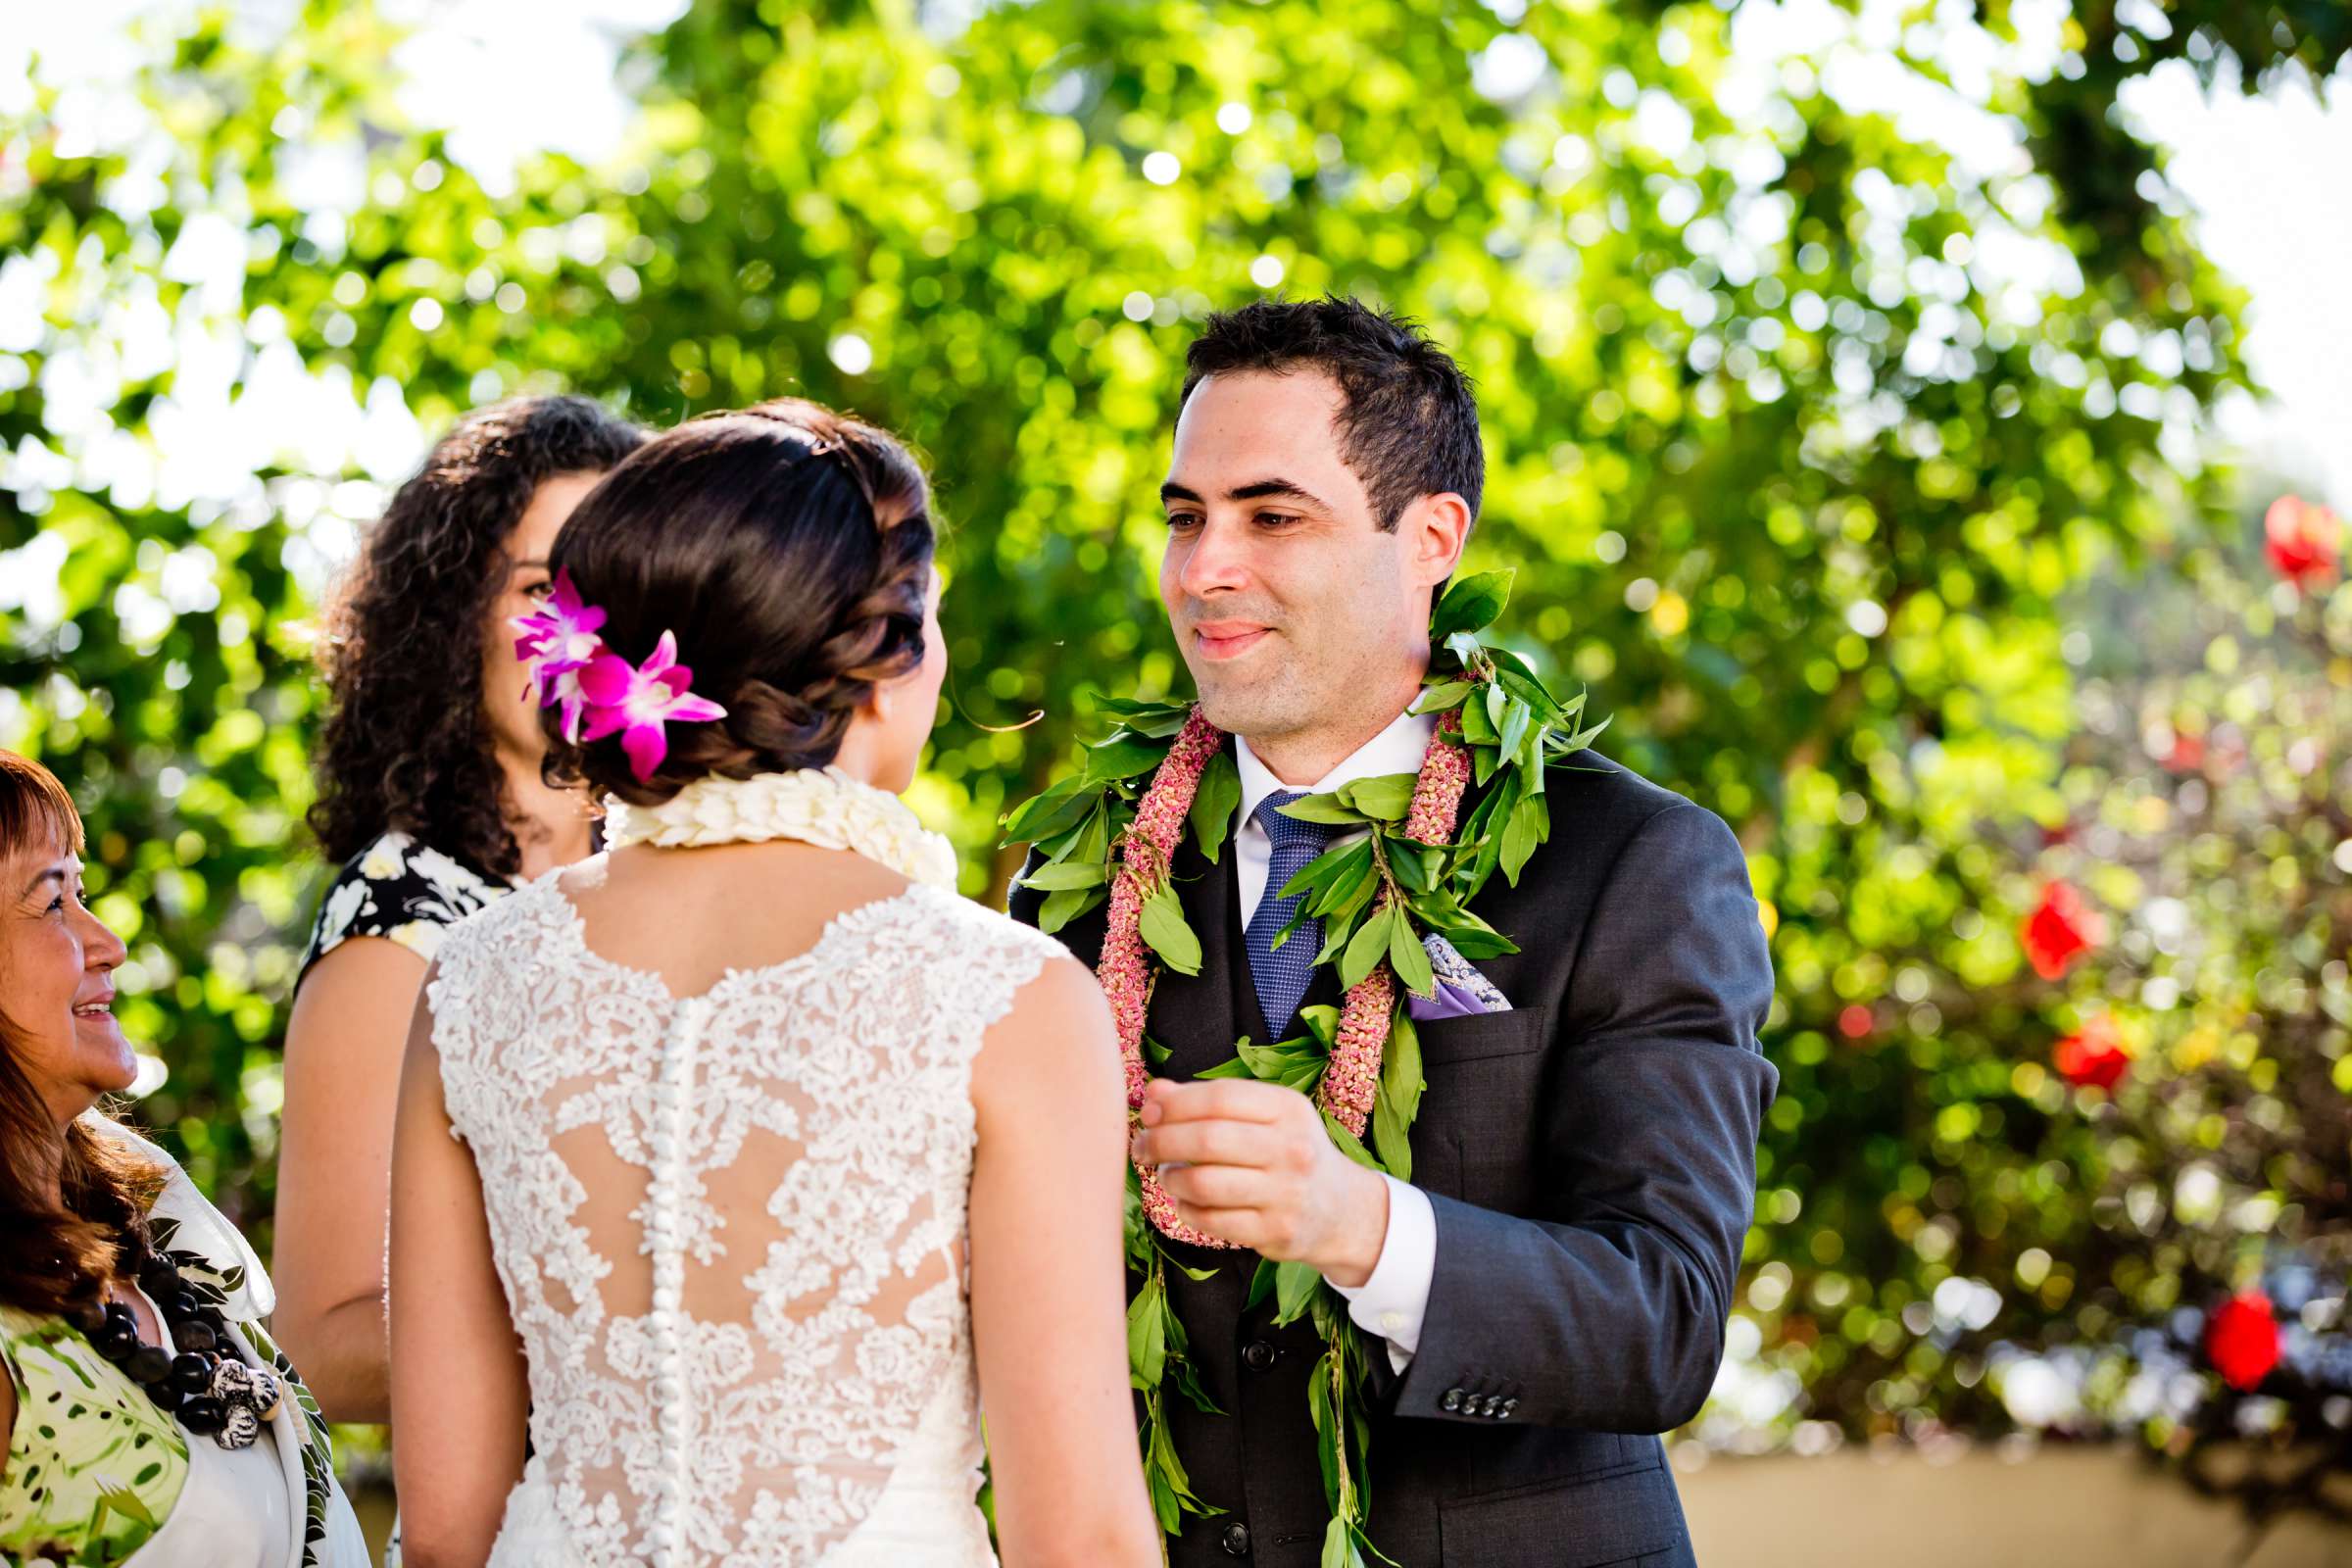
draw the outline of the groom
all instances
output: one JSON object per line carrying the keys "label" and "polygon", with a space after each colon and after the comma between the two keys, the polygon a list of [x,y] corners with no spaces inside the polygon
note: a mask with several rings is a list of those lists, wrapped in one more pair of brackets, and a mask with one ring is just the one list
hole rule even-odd
{"label": "groom", "polygon": [[[1134,1141],[1193,1227],[1270,1258],[1307,1262],[1348,1298],[1351,1317],[1387,1350],[1372,1443],[1370,1539],[1404,1568],[1691,1564],[1691,1547],[1658,1435],[1692,1417],[1715,1378],[1752,1200],[1754,1142],[1777,1076],[1755,1046],[1773,984],[1741,851],[1715,815],[1588,752],[1547,775],[1551,835],[1512,884],[1493,877],[1473,907],[1521,950],[1479,965],[1507,1007],[1419,1024],[1427,1089],[1412,1133],[1411,1186],[1343,1156],[1305,1097],[1269,1082],[1191,1079],[1233,1055],[1236,1037],[1289,1038],[1300,1006],[1341,1000],[1331,965],[1308,971],[1316,939],[1271,943],[1294,907],[1279,891],[1331,831],[1278,813],[1295,796],[1419,767],[1432,720],[1407,713],[1427,663],[1431,598],[1452,572],[1477,515],[1484,466],[1476,402],[1453,361],[1409,324],[1348,300],[1258,304],[1213,318],[1192,348],[1167,482],[1160,593],[1209,720],[1230,734],[1244,789],[1234,837],[1213,865],[1187,837],[1172,873],[1203,954],[1198,975],[1160,975],[1149,1034],[1171,1052]],[[1166,1276],[1200,1377],[1224,1415],[1165,1404],[1195,1494],[1226,1511],[1187,1522],[1170,1563],[1313,1568],[1327,1516],[1305,1384],[1322,1347],[1309,1321],[1274,1328],[1275,1302],[1247,1307],[1252,1257],[1169,1245],[1208,1279]],[[1100,908],[1059,935],[1092,964],[1105,929]],[[1012,912],[1034,922],[1042,895],[1016,887]]]}

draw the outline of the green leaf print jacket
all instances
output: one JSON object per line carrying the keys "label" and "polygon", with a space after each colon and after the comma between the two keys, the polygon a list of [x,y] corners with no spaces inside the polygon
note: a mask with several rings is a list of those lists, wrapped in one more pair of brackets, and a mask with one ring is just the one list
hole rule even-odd
{"label": "green leaf print jacket", "polygon": [[[204,1561],[201,1541],[175,1545],[167,1527],[191,1478],[190,1442],[200,1442],[150,1401],[131,1377],[63,1320],[0,1305],[0,1356],[14,1385],[17,1411],[0,1487],[0,1563],[53,1562],[169,1568]],[[366,1544],[335,1478],[327,1429],[315,1401],[261,1324],[275,1302],[268,1278],[246,1242],[161,1149],[95,1113],[87,1120],[103,1135],[127,1145],[166,1170],[166,1185],[149,1216],[155,1246],[232,1326],[248,1360],[280,1373],[289,1396],[270,1424],[274,1451],[286,1469],[292,1526],[283,1562],[303,1568],[362,1568]]]}

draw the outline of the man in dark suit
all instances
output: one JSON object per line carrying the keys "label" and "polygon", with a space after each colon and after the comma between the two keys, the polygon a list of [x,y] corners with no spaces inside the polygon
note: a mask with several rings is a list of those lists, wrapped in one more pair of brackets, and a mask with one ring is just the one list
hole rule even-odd
{"label": "man in dark suit", "polygon": [[[1755,1044],[1772,993],[1767,948],[1739,845],[1717,816],[1588,752],[1547,774],[1551,834],[1512,885],[1494,876],[1473,907],[1521,950],[1479,965],[1509,1006],[1419,1025],[1427,1088],[1412,1134],[1412,1185],[1354,1164],[1335,1149],[1308,1100],[1275,1084],[1192,1077],[1233,1055],[1236,1037],[1287,1038],[1302,1005],[1340,1001],[1331,966],[1306,972],[1319,931],[1270,944],[1294,906],[1278,890],[1322,841],[1275,808],[1298,794],[1418,768],[1432,721],[1407,713],[1428,663],[1427,617],[1474,523],[1484,477],[1476,406],[1459,368],[1412,326],[1349,301],[1261,304],[1213,318],[1193,348],[1167,482],[1162,596],[1209,719],[1229,734],[1245,789],[1232,841],[1212,865],[1188,837],[1171,869],[1203,956],[1197,976],[1160,975],[1149,1034],[1171,1053],[1135,1141],[1191,1226],[1249,1250],[1170,1250],[1211,1278],[1167,1277],[1200,1378],[1224,1416],[1165,1402],[1196,1494],[1227,1511],[1188,1525],[1169,1549],[1172,1564],[1315,1565],[1327,1516],[1305,1384],[1321,1348],[1309,1323],[1273,1327],[1274,1302],[1245,1306],[1257,1256],[1310,1263],[1347,1298],[1354,1321],[1387,1344],[1371,1445],[1371,1540],[1405,1568],[1691,1564],[1688,1532],[1658,1436],[1695,1414],[1715,1378],[1752,1200],[1754,1140],[1778,1077]],[[1100,909],[1059,933],[1091,964],[1104,935]],[[1033,921],[1041,896],[1017,889],[1012,910]]]}

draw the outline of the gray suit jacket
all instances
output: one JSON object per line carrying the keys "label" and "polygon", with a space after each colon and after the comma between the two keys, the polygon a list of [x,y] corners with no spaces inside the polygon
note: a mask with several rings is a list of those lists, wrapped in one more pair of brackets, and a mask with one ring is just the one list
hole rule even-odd
{"label": "gray suit jacket", "polygon": [[[1371,1445],[1372,1540],[1398,1564],[1523,1568],[1693,1562],[1678,1495],[1657,1436],[1694,1415],[1715,1378],[1753,1198],[1754,1144],[1778,1078],[1756,1046],[1773,989],[1767,948],[1739,844],[1716,815],[1590,753],[1546,774],[1552,834],[1512,887],[1496,874],[1474,906],[1522,951],[1479,963],[1516,1009],[1421,1025],[1427,1090],[1412,1136],[1415,1184],[1431,1195],[1439,1231],[1435,1274],[1419,1349],[1402,1377],[1384,1377]],[[1191,1525],[1170,1549],[1171,1564],[1314,1568],[1326,1514],[1304,1385],[1320,1347],[1307,1323],[1272,1328],[1272,1302],[1244,1310],[1255,1255],[1174,1248],[1193,1266],[1218,1265],[1205,1284],[1168,1275],[1205,1387],[1227,1415],[1206,1417],[1171,1396],[1171,1429],[1199,1495],[1228,1512]],[[1165,1073],[1184,1078],[1231,1057],[1237,1036],[1263,1032],[1242,939],[1231,849],[1212,866],[1188,840],[1173,867],[1187,914],[1204,949],[1199,976],[1162,975],[1152,1000],[1151,1035],[1173,1052]],[[1104,930],[1100,909],[1058,933],[1074,954],[1092,964]],[[1042,896],[1016,888],[1011,910],[1032,922]],[[1306,1000],[1337,1002],[1336,978],[1324,971]]]}

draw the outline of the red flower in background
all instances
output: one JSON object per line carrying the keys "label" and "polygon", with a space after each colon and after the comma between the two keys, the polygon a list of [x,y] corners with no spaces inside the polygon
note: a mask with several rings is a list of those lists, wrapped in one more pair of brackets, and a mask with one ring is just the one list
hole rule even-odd
{"label": "red flower in background", "polygon": [[2085,904],[2080,894],[2068,883],[2059,880],[2044,887],[2040,901],[2021,924],[2020,941],[2036,973],[2048,980],[2060,978],[2076,958],[2105,940],[2105,920]]}
{"label": "red flower in background", "polygon": [[2110,1091],[2129,1069],[2131,1057],[2124,1050],[2120,1028],[2112,1016],[2102,1012],[2086,1020],[2078,1032],[2063,1038],[2053,1048],[2052,1058],[2055,1071],[2076,1087],[2093,1086]]}
{"label": "red flower in background", "polygon": [[2269,1298],[2257,1290],[2239,1293],[2214,1312],[2208,1322],[2205,1343],[2207,1354],[2227,1384],[2242,1393],[2255,1391],[2280,1359],[2280,1336]]}
{"label": "red flower in background", "polygon": [[2206,756],[2206,741],[2202,735],[2176,731],[2171,748],[2162,762],[2171,771],[2183,773],[2201,771]]}
{"label": "red flower in background", "polygon": [[2285,495],[2273,503],[2265,516],[2265,553],[2274,570],[2299,587],[2308,588],[2336,575],[2341,564],[2341,521],[2328,508]]}

